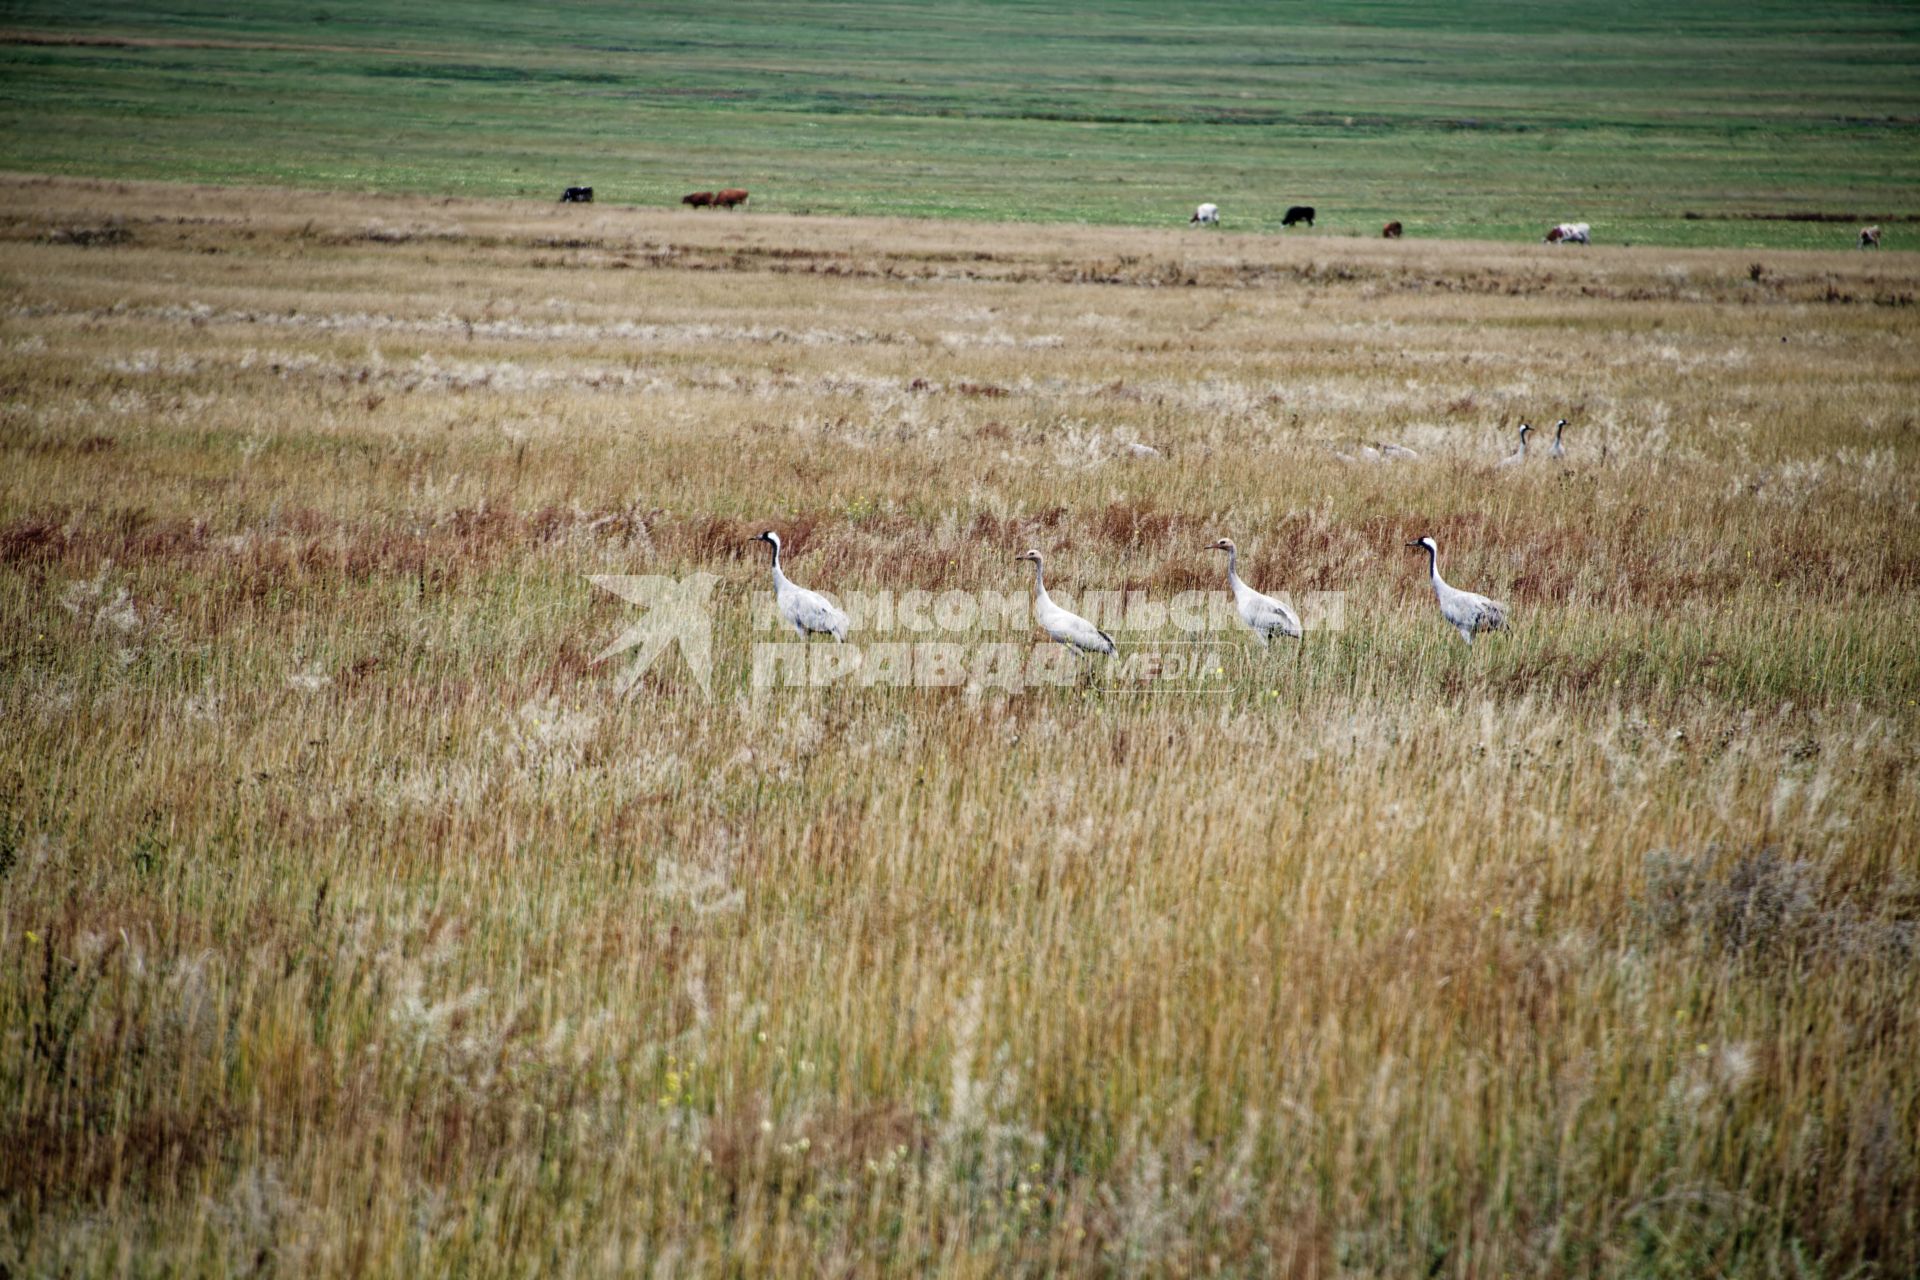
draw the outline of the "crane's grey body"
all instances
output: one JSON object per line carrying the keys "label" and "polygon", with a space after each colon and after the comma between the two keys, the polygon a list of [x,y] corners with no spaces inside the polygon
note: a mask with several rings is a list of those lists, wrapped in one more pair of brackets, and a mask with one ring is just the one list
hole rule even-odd
{"label": "crane's grey body", "polygon": [[1528,437],[1533,428],[1528,424],[1523,422],[1519,428],[1519,447],[1515,452],[1507,456],[1498,465],[1502,467],[1511,467],[1523,464],[1526,460],[1528,447]]}
{"label": "crane's grey body", "polygon": [[1112,638],[1084,618],[1060,607],[1052,601],[1044,586],[1043,573],[1043,558],[1037,550],[1030,550],[1015,558],[1032,562],[1035,567],[1035,593],[1034,616],[1037,623],[1052,639],[1079,653],[1113,655],[1116,651]]}
{"label": "crane's grey body", "polygon": [[1562,437],[1564,429],[1568,424],[1566,419],[1562,418],[1556,424],[1554,438],[1549,448],[1549,457],[1563,461],[1566,455]]}
{"label": "crane's grey body", "polygon": [[1505,630],[1507,623],[1505,606],[1482,595],[1453,587],[1442,578],[1437,567],[1437,545],[1429,535],[1406,545],[1424,549],[1429,553],[1431,583],[1443,618],[1458,631],[1470,646],[1476,632]]}
{"label": "crane's grey body", "polygon": [[781,543],[777,534],[770,530],[756,536],[756,540],[768,542],[772,548],[772,574],[777,608],[783,620],[793,627],[803,640],[814,634],[829,634],[838,642],[844,641],[850,624],[847,615],[820,593],[799,586],[786,577],[781,568]]}
{"label": "crane's grey body", "polygon": [[1302,626],[1297,616],[1281,601],[1263,594],[1244,583],[1237,574],[1237,549],[1232,540],[1223,538],[1210,546],[1211,550],[1225,550],[1228,554],[1228,578],[1240,619],[1265,643],[1270,644],[1275,635],[1298,639],[1302,634]]}
{"label": "crane's grey body", "polygon": [[1341,461],[1349,463],[1390,463],[1402,461],[1418,461],[1421,455],[1417,452],[1398,443],[1382,443],[1375,445],[1359,445],[1357,456],[1338,449],[1332,449],[1333,455]]}

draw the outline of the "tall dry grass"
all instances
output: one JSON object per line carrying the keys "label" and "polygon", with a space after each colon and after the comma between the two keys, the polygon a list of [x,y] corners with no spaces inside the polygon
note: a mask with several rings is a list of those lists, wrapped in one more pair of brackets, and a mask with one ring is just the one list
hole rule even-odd
{"label": "tall dry grass", "polygon": [[[1916,830],[1916,279],[1909,255],[1785,256],[1314,241],[571,210],[11,179],[0,186],[0,950],[0,1262],[17,1274],[1194,1273],[1406,1276],[1905,1275],[1920,1265],[1920,882]],[[1045,548],[1059,591],[1218,588],[1206,542],[1230,534],[1267,590],[1347,592],[1346,627],[1250,663],[1227,695],[1140,697],[1108,683],[1028,691],[746,687],[769,525],[789,534],[793,576],[824,590],[1024,590],[1017,550]],[[589,574],[717,572],[714,696],[668,660],[624,700],[596,654],[633,616]],[[1452,580],[1510,601],[1516,627],[1466,650],[1438,620],[1407,538],[1432,532]],[[1572,460],[1496,473],[1516,422],[1566,416]],[[1381,440],[1420,450],[1412,465],[1342,461]]]}

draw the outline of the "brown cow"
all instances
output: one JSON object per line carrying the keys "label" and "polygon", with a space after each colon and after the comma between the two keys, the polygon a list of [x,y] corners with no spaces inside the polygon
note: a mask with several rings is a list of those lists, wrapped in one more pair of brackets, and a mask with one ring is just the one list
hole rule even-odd
{"label": "brown cow", "polygon": [[1863,228],[1859,233],[1858,242],[1858,247],[1862,249],[1870,248],[1877,249],[1881,247],[1881,228],[1876,225]]}
{"label": "brown cow", "polygon": [[714,193],[709,191],[691,193],[683,197],[681,203],[696,208],[708,207],[714,203],[715,197]]}
{"label": "brown cow", "polygon": [[1403,226],[1399,220],[1389,222],[1383,227],[1382,236],[1387,239],[1394,239],[1401,238],[1403,234]]}
{"label": "brown cow", "polygon": [[716,207],[725,208],[733,208],[745,204],[749,198],[749,192],[744,189],[725,189],[715,193],[713,197],[713,203]]}

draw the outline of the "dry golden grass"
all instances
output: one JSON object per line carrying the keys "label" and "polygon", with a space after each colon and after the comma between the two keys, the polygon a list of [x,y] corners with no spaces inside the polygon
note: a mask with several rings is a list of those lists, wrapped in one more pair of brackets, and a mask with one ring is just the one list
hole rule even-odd
{"label": "dry golden grass", "polygon": [[[1353,241],[697,215],[19,180],[0,182],[0,1008],[0,1264],[18,1274],[1226,1273],[1250,1275],[1905,1275],[1920,1267],[1920,826],[1915,258]],[[1235,536],[1264,588],[1347,593],[1346,626],[1252,664],[1224,697],[1135,696],[1118,688],[748,690],[746,654],[766,585],[758,528],[790,534],[794,577],[828,591],[1026,589],[1019,549],[1048,550],[1058,590],[1218,588],[1214,537]],[[711,699],[670,659],[623,700],[594,656],[632,617],[591,573],[721,574]],[[1516,626],[1467,650],[1439,621],[1407,538],[1434,533],[1452,581],[1508,600]],[[1516,421],[1566,417],[1573,459],[1496,472]],[[1414,446],[1417,464],[1341,461],[1376,440]]]}

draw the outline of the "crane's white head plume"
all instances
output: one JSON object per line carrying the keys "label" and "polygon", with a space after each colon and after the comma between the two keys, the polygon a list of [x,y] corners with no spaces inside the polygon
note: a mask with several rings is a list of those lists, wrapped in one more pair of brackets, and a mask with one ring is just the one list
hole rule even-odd
{"label": "crane's white head plume", "polygon": [[1408,547],[1419,547],[1437,553],[1437,543],[1429,536],[1423,536],[1407,543]]}
{"label": "crane's white head plume", "polygon": [[781,541],[777,533],[771,530],[767,530],[755,536],[752,540],[768,542],[778,552],[781,546]]}
{"label": "crane's white head plume", "polygon": [[1230,539],[1226,538],[1222,538],[1209,545],[1208,549],[1212,550],[1232,552],[1236,550],[1236,544]]}
{"label": "crane's white head plume", "polygon": [[1529,423],[1522,422],[1518,430],[1523,441],[1527,435],[1533,429]]}
{"label": "crane's white head plume", "polygon": [[1030,561],[1038,565],[1043,563],[1043,558],[1041,553],[1036,549],[1030,549],[1015,557],[1016,561]]}

